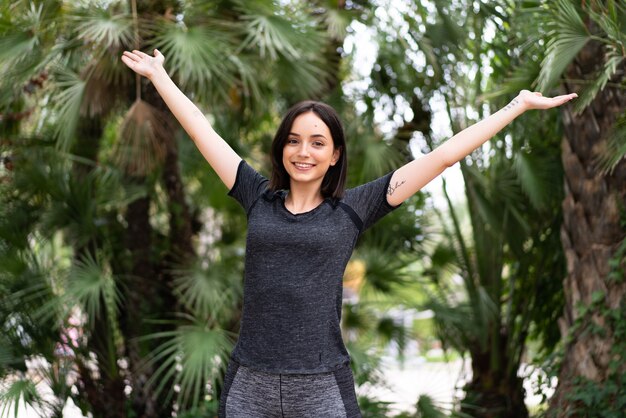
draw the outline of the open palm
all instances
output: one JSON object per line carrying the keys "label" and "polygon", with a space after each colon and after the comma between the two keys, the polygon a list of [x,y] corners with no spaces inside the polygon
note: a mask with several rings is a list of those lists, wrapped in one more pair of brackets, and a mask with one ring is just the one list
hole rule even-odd
{"label": "open palm", "polygon": [[559,106],[575,98],[579,96],[575,93],[567,94],[554,97],[545,97],[539,92],[532,92],[528,90],[522,90],[519,94],[518,98],[525,104],[528,109],[547,109]]}
{"label": "open palm", "polygon": [[150,79],[159,69],[163,67],[164,57],[156,48],[154,51],[154,57],[138,50],[133,50],[132,52],[124,51],[121,59],[127,66],[137,73]]}

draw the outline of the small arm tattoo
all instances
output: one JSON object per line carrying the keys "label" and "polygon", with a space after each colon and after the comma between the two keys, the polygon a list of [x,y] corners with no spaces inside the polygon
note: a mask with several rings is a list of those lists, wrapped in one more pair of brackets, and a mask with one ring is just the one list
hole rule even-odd
{"label": "small arm tattoo", "polygon": [[396,180],[395,185],[393,185],[389,184],[387,192],[387,193],[390,197],[397,189],[399,187],[406,182],[403,180],[402,182],[397,182]]}
{"label": "small arm tattoo", "polygon": [[504,108],[505,111],[507,111],[518,105],[519,102],[517,98],[515,98],[508,104]]}

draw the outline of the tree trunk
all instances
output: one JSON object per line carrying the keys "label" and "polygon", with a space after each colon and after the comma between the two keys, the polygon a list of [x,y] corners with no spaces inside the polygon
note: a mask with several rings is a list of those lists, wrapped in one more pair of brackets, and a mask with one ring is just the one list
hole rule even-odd
{"label": "tree trunk", "polygon": [[509,368],[505,366],[512,360],[508,358],[507,347],[507,335],[501,335],[498,354],[500,360],[497,365],[493,360],[494,355],[493,348],[482,350],[477,346],[470,350],[472,362],[472,381],[464,387],[466,395],[461,404],[461,412],[477,418],[528,418],[528,411],[524,402],[525,392],[523,386],[523,380],[516,375],[520,365],[509,370],[515,370],[512,374],[508,372]]}
{"label": "tree trunk", "polygon": [[[574,116],[568,106],[564,110],[565,135],[562,144],[562,155],[565,177],[565,197],[562,205],[564,221],[561,230],[561,238],[567,261],[567,275],[564,281],[564,288],[566,305],[564,315],[559,323],[563,337],[568,337],[556,392],[551,401],[551,412],[557,417],[574,416],[584,416],[574,411],[577,406],[570,396],[580,378],[597,383],[598,387],[612,377],[609,365],[615,359],[611,348],[618,342],[612,324],[603,313],[619,309],[626,293],[625,280],[607,280],[611,270],[610,261],[626,236],[622,222],[626,205],[626,162],[622,159],[612,173],[602,173],[595,162],[599,154],[607,146],[607,136],[618,117],[624,113],[626,102],[626,91],[607,86],[581,115]],[[568,70],[567,79],[588,79],[602,64],[602,46],[594,42],[588,44],[579,54]],[[603,332],[588,332],[590,327],[603,328]],[[566,91],[576,91],[576,87],[565,84]],[[579,306],[591,307],[584,315]],[[617,268],[624,272],[624,259]],[[626,66],[622,65],[622,75]]]}
{"label": "tree trunk", "polygon": [[[124,383],[116,364],[110,365],[110,351],[115,349],[111,344],[113,337],[104,312],[99,312],[94,321],[94,325],[87,343],[88,348],[91,352],[96,353],[100,376],[99,378],[93,378],[89,369],[82,361],[78,361],[79,371],[79,385],[84,389],[82,394],[90,403],[94,417],[105,417],[122,418],[126,416],[125,405]],[[72,150],[73,154],[91,161],[97,162],[101,138],[104,130],[101,115],[81,118],[77,130],[77,138]],[[95,258],[96,251],[101,247],[100,237],[95,236],[88,242],[74,248],[74,258],[77,260],[88,254]],[[83,179],[94,170],[94,166],[80,162],[75,162],[72,168],[73,175]]]}

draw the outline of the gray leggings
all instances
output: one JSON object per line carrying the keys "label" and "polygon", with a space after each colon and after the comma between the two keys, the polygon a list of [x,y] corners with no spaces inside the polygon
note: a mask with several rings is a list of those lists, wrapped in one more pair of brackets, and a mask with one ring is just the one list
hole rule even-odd
{"label": "gray leggings", "polygon": [[361,418],[354,387],[354,379],[349,364],[335,371],[313,374],[273,374],[253,369],[242,365],[231,359],[227,369],[220,401],[219,418]]}

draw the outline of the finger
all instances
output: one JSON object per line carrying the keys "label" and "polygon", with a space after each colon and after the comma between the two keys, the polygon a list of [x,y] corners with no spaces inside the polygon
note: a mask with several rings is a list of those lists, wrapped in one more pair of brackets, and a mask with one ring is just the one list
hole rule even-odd
{"label": "finger", "polygon": [[124,51],[123,54],[123,56],[128,58],[134,61],[140,61],[141,59],[139,56],[133,53],[128,51]]}
{"label": "finger", "polygon": [[149,55],[144,53],[144,52],[137,50],[133,50],[133,53],[137,54],[139,57],[144,58],[152,58]]}
{"label": "finger", "polygon": [[159,50],[155,48],[153,52],[153,53],[155,57],[159,56],[163,55],[162,54]]}
{"label": "finger", "polygon": [[561,95],[563,96],[558,96],[551,99],[551,107],[561,106],[562,105],[568,102],[574,98],[570,95]]}
{"label": "finger", "polygon": [[542,96],[542,93],[540,92],[534,92],[534,94],[538,96]]}
{"label": "finger", "polygon": [[570,100],[579,96],[575,93],[570,94],[557,96],[553,99],[559,99]]}
{"label": "finger", "polygon": [[124,54],[121,58],[122,60],[129,68],[134,69],[137,63]]}

